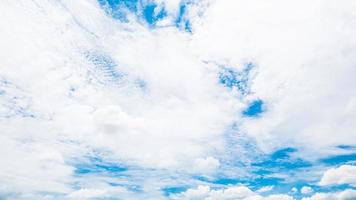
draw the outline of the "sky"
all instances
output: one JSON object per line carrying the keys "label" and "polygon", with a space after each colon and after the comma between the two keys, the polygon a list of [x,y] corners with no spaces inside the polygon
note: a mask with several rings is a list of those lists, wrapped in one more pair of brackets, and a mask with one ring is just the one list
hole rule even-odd
{"label": "sky", "polygon": [[356,0],[269,0],[16,0],[1,0],[0,5],[0,199],[13,200],[70,199],[81,200],[320,200],[356,200]]}

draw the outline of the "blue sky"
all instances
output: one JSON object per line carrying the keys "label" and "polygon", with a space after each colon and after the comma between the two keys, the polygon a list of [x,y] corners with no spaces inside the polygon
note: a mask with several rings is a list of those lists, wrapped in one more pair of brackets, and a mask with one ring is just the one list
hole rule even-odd
{"label": "blue sky", "polygon": [[292,1],[274,0],[268,3],[258,0],[245,1],[181,0],[57,0],[39,1],[5,1],[0,3],[0,106],[0,199],[98,199],[246,200],[356,200],[356,89],[354,85],[356,30],[356,3],[352,1]]}

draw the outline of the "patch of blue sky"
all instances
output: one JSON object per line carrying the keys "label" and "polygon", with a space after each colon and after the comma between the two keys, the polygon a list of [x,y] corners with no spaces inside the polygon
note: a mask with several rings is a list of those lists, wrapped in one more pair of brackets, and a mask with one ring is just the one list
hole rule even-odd
{"label": "patch of blue sky", "polygon": [[252,171],[254,174],[263,175],[269,175],[275,173],[270,170],[261,168],[257,168],[259,169],[256,169]]}
{"label": "patch of blue sky", "polygon": [[213,181],[212,182],[212,183],[222,185],[234,185],[244,183],[247,181],[236,178],[220,177],[222,178],[218,178]]}
{"label": "patch of blue sky", "polygon": [[290,155],[295,152],[297,152],[297,149],[291,148],[284,148],[279,150],[278,150],[271,154],[272,155],[267,155],[262,161],[253,163],[252,166],[258,167],[258,169],[261,168],[266,171],[277,172],[283,172],[291,170],[295,170],[297,169],[311,167],[312,165],[311,163],[300,158],[295,157]]}
{"label": "patch of blue sky", "polygon": [[165,187],[161,189],[162,192],[164,196],[169,196],[173,194],[177,194],[183,192],[184,192],[190,187],[186,186],[173,186],[169,187]]}
{"label": "patch of blue sky", "polygon": [[119,20],[123,22],[127,22],[128,20],[127,16],[128,12],[130,12],[137,13],[139,0],[98,0],[99,4],[104,8],[104,10],[114,18]]}
{"label": "patch of blue sky", "polygon": [[265,164],[264,166],[276,167],[274,166],[279,165],[279,169],[289,170],[294,169],[304,168],[311,167],[312,165],[311,163],[300,158],[295,158],[297,159],[289,160],[283,160],[275,162],[276,161],[265,162],[266,166]]}
{"label": "patch of blue sky", "polygon": [[260,177],[252,180],[248,183],[251,188],[257,188],[266,186],[275,185],[280,185],[284,180],[283,178],[275,177]]}
{"label": "patch of blue sky", "polygon": [[[101,6],[106,12],[108,14],[122,22],[128,22],[128,14],[132,13],[136,16],[139,21],[144,22],[148,24],[150,28],[154,28],[157,22],[167,17],[168,14],[163,4],[159,5],[153,1],[143,0],[97,0]],[[191,23],[187,14],[189,4],[193,3],[190,1],[181,1],[178,11],[177,15],[175,18],[173,25],[179,29],[186,32],[192,33],[192,27]]]}
{"label": "patch of blue sky", "polygon": [[[304,181],[302,177],[297,179],[291,178],[291,175],[308,169],[313,166],[311,163],[295,156],[293,154],[297,152],[298,150],[294,148],[289,147],[280,149],[270,154],[264,156],[261,161],[256,162],[251,164],[253,168],[251,178],[247,183],[252,189],[257,189],[261,187],[274,185],[274,191],[282,192],[284,193],[290,191],[294,187],[300,185],[300,187],[304,186],[311,181]],[[288,180],[281,177],[289,177]]]}
{"label": "patch of blue sky", "polygon": [[261,115],[264,111],[264,102],[262,100],[258,99],[253,101],[248,105],[248,106],[243,112],[242,114],[247,117],[257,117]]}
{"label": "patch of blue sky", "polygon": [[[301,200],[304,197],[306,197],[306,195],[301,193],[300,191],[302,187],[306,186],[311,187],[315,192],[315,186],[313,185],[308,185],[309,181],[298,181],[296,182],[285,182],[278,184],[272,186],[274,186],[272,191],[269,191],[268,195],[269,194],[277,193],[282,194],[287,194],[291,196],[295,199],[297,200]],[[292,188],[296,188],[298,190],[294,192],[293,193]],[[313,192],[309,194],[310,195],[314,194],[313,193]]]}
{"label": "patch of blue sky", "polygon": [[345,150],[356,150],[356,146],[350,145],[339,145],[335,147],[337,147],[337,148]]}
{"label": "patch of blue sky", "polygon": [[99,157],[90,157],[84,162],[82,162],[75,165],[76,171],[75,169],[75,174],[79,175],[96,174],[100,174],[114,176],[127,176],[123,173],[129,169],[126,166],[111,162],[107,161],[105,161]]}
{"label": "patch of blue sky", "polygon": [[245,95],[249,93],[249,89],[248,84],[250,72],[254,66],[254,64],[252,63],[249,63],[245,64],[243,69],[242,71],[238,71],[237,69],[230,67],[224,66],[220,66],[219,77],[219,83],[229,89],[237,89],[243,95]]}
{"label": "patch of blue sky", "polygon": [[[143,8],[142,15],[145,20],[150,26],[154,26],[155,25],[157,21],[161,20],[167,16],[167,13],[164,7],[160,8],[156,3],[152,2],[148,3],[148,4],[143,6]],[[156,10],[159,9],[158,11]]]}
{"label": "patch of blue sky", "polygon": [[[288,147],[289,148],[280,149],[268,155],[263,159],[259,162],[253,163],[252,166],[256,168],[251,172],[256,175],[251,175],[251,179],[244,182],[251,188],[256,189],[260,187],[272,185],[274,186],[274,190],[282,193],[286,193],[292,189],[290,188],[296,187],[299,189],[304,186],[308,186],[312,188],[316,192],[330,192],[341,191],[347,188],[353,188],[353,186],[347,184],[339,185],[325,186],[321,187],[317,185],[317,180],[314,181],[306,180],[302,177],[291,178],[291,175],[300,173],[304,170],[307,170],[316,165],[322,164],[326,164],[331,166],[335,166],[343,164],[352,162],[356,160],[356,154],[349,154],[334,156],[322,159],[319,163],[311,163],[295,156],[296,155],[292,155],[297,152],[297,149]],[[296,193],[292,195],[297,199],[301,199],[302,196],[301,193]],[[279,175],[284,178],[283,174],[289,177],[287,181],[279,177]]]}
{"label": "patch of blue sky", "polygon": [[187,12],[188,6],[190,2],[181,2],[179,8],[178,14],[176,19],[175,22],[176,27],[187,32],[192,33],[192,28],[191,23],[187,15]]}
{"label": "patch of blue sky", "polygon": [[297,152],[297,149],[289,147],[281,149],[280,149],[272,153],[270,157],[273,159],[282,159],[289,158],[291,153]]}
{"label": "patch of blue sky", "polygon": [[158,6],[154,1],[136,0],[98,0],[99,3],[106,11],[109,14],[114,18],[119,20],[122,22],[129,22],[127,17],[129,13],[133,13],[136,17],[145,21],[148,25],[153,26],[160,20],[167,16],[167,13],[164,7]]}
{"label": "patch of blue sky", "polygon": [[337,165],[348,164],[352,164],[356,163],[356,153],[353,153],[349,154],[345,154],[332,156],[324,158],[321,159],[320,162],[327,165]]}

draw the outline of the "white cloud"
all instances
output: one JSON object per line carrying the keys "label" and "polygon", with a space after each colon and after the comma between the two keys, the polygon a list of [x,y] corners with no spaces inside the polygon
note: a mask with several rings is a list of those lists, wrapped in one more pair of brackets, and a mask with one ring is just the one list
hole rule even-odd
{"label": "white cloud", "polygon": [[323,175],[319,183],[319,185],[323,186],[332,185],[348,184],[352,185],[356,185],[356,166],[348,165],[342,165],[342,166],[335,168],[328,169]]}
{"label": "white cloud", "polygon": [[121,187],[117,187],[113,188],[114,187],[109,187],[97,186],[97,188],[84,188],[74,191],[70,193],[66,196],[66,199],[83,200],[87,199],[104,198],[109,198],[113,196],[119,196],[122,198],[129,198],[129,193],[126,189]]}
{"label": "white cloud", "polygon": [[317,193],[310,197],[304,198],[301,200],[331,200],[329,199],[338,200],[351,200],[356,198],[356,190],[348,189],[341,192],[329,193]]}
{"label": "white cloud", "polygon": [[212,157],[208,157],[204,159],[203,158],[199,158],[195,160],[194,165],[194,170],[195,170],[199,173],[206,173],[213,172],[219,168],[220,164],[219,160],[216,159]]}
{"label": "white cloud", "polygon": [[355,108],[355,88],[351,87],[355,70],[356,61],[354,56],[356,40],[354,36],[356,19],[352,13],[356,6],[355,1],[346,1],[336,3],[332,1],[300,1],[291,3],[280,0],[275,0],[268,3],[255,0],[251,1],[215,1],[207,11],[202,25],[196,24],[194,38],[194,46],[205,59],[226,62],[233,66],[238,66],[242,59],[256,61],[258,68],[257,74],[251,84],[252,97],[258,97],[265,101],[267,113],[259,119],[245,119],[241,129],[247,133],[257,138],[261,147],[268,150],[287,144],[304,147],[305,152],[309,152],[308,157],[319,156],[323,150],[331,145],[346,143],[352,145],[356,134],[354,130]]}
{"label": "white cloud", "polygon": [[262,193],[270,191],[275,187],[273,186],[265,186],[257,190],[257,193]]}
{"label": "white cloud", "polygon": [[[40,192],[53,192],[77,195],[100,195],[108,188],[73,190],[73,184],[78,181],[74,175],[75,169],[69,161],[96,151],[109,152],[112,160],[143,169],[156,169],[156,177],[140,183],[144,191],[155,197],[162,195],[157,179],[175,172],[190,174],[200,172],[209,174],[217,170],[226,170],[224,161],[243,158],[244,150],[235,134],[226,142],[226,130],[235,123],[240,135],[246,134],[256,140],[261,148],[267,151],[286,145],[297,145],[304,149],[306,157],[311,159],[324,154],[323,149],[338,144],[354,144],[356,111],[354,80],[355,68],[355,1],[347,0],[342,2],[301,0],[293,3],[277,0],[268,3],[256,0],[248,1],[207,1],[201,4],[195,4],[188,14],[194,30],[192,35],[181,32],[174,27],[159,28],[152,30],[133,19],[127,23],[122,23],[106,15],[95,0],[81,1],[64,0],[60,1],[2,1],[0,5],[0,77],[12,86],[0,85],[0,99],[1,161],[0,172],[1,194],[17,193],[21,191],[26,195],[35,195]],[[255,62],[254,77],[249,83],[251,94],[244,96],[237,91],[230,91],[218,84],[218,63],[240,70],[245,62]],[[208,198],[253,198],[266,199],[291,198],[287,196],[273,196],[263,197],[243,186],[214,191],[205,187],[189,190],[184,195]],[[320,185],[349,183],[355,184],[353,177],[354,167],[342,167],[325,172]],[[261,98],[266,104],[266,113],[258,119],[249,119],[239,116],[247,101],[255,98]],[[179,12],[179,0],[164,1],[156,0],[165,5],[172,18]],[[109,59],[115,66],[98,65],[97,60],[102,60],[101,56]],[[118,70],[124,76],[119,80],[112,76],[112,71]],[[17,116],[3,117],[12,112]],[[20,114],[24,112],[31,114],[25,117]]]}
{"label": "white cloud", "polygon": [[68,196],[71,199],[86,199],[102,197],[107,197],[107,193],[109,193],[105,190],[97,189],[81,189],[72,193]]}
{"label": "white cloud", "polygon": [[225,189],[213,190],[212,188],[211,190],[209,186],[199,186],[195,189],[189,189],[185,192],[174,196],[172,197],[173,199],[182,200],[234,200],[292,200],[293,198],[287,195],[282,195],[278,194],[266,196],[263,196],[259,195],[251,190],[247,187],[243,186],[234,186],[228,187]]}
{"label": "white cloud", "polygon": [[300,191],[301,191],[302,194],[309,194],[313,192],[313,189],[312,188],[307,186],[303,186]]}
{"label": "white cloud", "polygon": [[0,188],[0,193],[5,192],[8,190],[12,191],[35,192],[45,191],[52,192],[70,192],[71,188],[67,185],[72,181],[71,177],[73,173],[73,168],[65,164],[62,157],[56,149],[50,146],[39,144],[23,144],[12,141],[2,137],[2,146],[0,149],[0,153],[2,156],[2,163],[7,163],[0,166],[0,183],[4,186]]}
{"label": "white cloud", "polygon": [[[77,2],[69,1],[1,2],[0,11],[3,16],[0,20],[0,26],[5,28],[0,33],[1,77],[17,86],[11,93],[15,97],[21,91],[28,96],[31,111],[36,111],[35,119],[17,117],[2,120],[0,124],[4,143],[8,141],[9,147],[4,144],[0,151],[2,156],[9,155],[9,159],[2,159],[3,167],[7,166],[6,175],[1,176],[2,184],[7,186],[4,192],[30,191],[71,192],[74,168],[66,162],[74,157],[86,155],[98,149],[110,152],[113,160],[122,160],[128,164],[161,169],[191,171],[192,163],[196,163],[198,169],[210,171],[219,167],[219,160],[208,156],[217,150],[222,151],[224,142],[223,133],[243,104],[239,102],[224,89],[217,84],[216,74],[206,69],[206,65],[187,49],[190,42],[186,36],[174,28],[168,28],[157,31],[151,31],[133,21],[127,24],[120,24],[104,14],[95,0]],[[34,140],[38,143],[51,149],[64,161],[53,164],[53,176],[48,176],[49,170],[43,170],[40,155],[17,147],[13,143],[20,143],[27,140]],[[106,68],[102,69],[89,59],[88,54],[95,56],[105,55],[118,64],[116,68],[126,76],[116,83]],[[39,182],[35,175],[43,177],[45,184],[34,184],[28,181],[20,181],[10,177],[26,178]],[[137,84],[138,79],[144,80],[147,88],[141,88]],[[19,167],[10,165],[12,157],[18,157],[19,162],[12,162]],[[79,149],[73,147],[80,144],[87,148]],[[30,165],[26,168],[19,164],[25,162]],[[35,144],[31,142],[26,144],[30,148]],[[67,141],[71,145],[64,145]],[[58,175],[58,179],[51,180]]]}

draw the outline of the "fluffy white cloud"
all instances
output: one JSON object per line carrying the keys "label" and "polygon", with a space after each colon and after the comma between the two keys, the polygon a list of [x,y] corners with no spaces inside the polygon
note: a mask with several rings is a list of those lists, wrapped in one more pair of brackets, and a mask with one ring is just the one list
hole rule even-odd
{"label": "fluffy white cloud", "polygon": [[330,185],[335,185],[345,184],[356,185],[356,166],[350,165],[342,165],[342,166],[335,168],[328,169],[323,175],[319,183],[319,185],[323,186]]}
{"label": "fluffy white cloud", "polygon": [[[0,31],[1,77],[7,85],[0,85],[7,90],[1,97],[1,119],[0,123],[4,144],[0,150],[2,157],[1,163],[6,173],[0,175],[2,184],[8,186],[3,189],[3,193],[22,191],[72,192],[74,167],[67,160],[86,155],[99,149],[110,153],[112,160],[123,161],[127,164],[160,169],[191,171],[191,167],[195,166],[201,170],[213,171],[219,167],[219,161],[209,156],[214,152],[224,150],[224,129],[233,122],[237,112],[242,108],[243,104],[218,84],[216,71],[207,69],[205,64],[188,47],[191,39],[173,27],[152,31],[134,21],[123,24],[106,15],[95,0],[87,1],[40,1],[2,2],[0,8],[2,15],[0,26],[5,28]],[[42,158],[40,154],[16,146],[23,143],[31,149],[38,144],[46,147],[43,152],[53,151],[62,161],[53,162],[52,173],[46,165],[50,165],[52,158]],[[31,117],[24,117],[17,115],[12,118],[3,118],[7,113],[13,111],[6,108],[16,109]],[[10,96],[24,101],[13,105]],[[122,78],[116,77],[115,71],[122,74]],[[16,178],[32,180],[22,182]],[[29,163],[26,168],[20,163]],[[44,179],[41,183],[39,176]],[[18,158],[16,162],[11,158]]]}
{"label": "fluffy white cloud", "polygon": [[235,186],[229,187],[225,189],[215,190],[209,188],[211,187],[207,186],[199,186],[195,189],[189,189],[185,192],[181,194],[176,195],[172,197],[173,199],[182,200],[292,200],[293,198],[287,195],[282,195],[276,194],[278,195],[261,196],[251,190],[247,187],[243,186]]}
{"label": "fluffy white cloud", "polygon": [[313,189],[312,188],[307,186],[303,186],[300,191],[301,191],[302,194],[309,194],[313,192]]}
{"label": "fluffy white cloud", "polygon": [[331,200],[329,199],[337,200],[351,200],[356,198],[356,190],[348,189],[341,192],[329,193],[317,193],[312,196],[307,198],[303,198],[302,200]]}
{"label": "fluffy white cloud", "polygon": [[[8,28],[2,33],[2,47],[9,46],[13,51],[2,49],[2,76],[17,83],[20,88],[30,94],[32,102],[31,108],[36,110],[47,119],[52,119],[53,126],[69,139],[81,140],[99,148],[104,147],[114,151],[118,156],[152,166],[174,166],[178,157],[186,157],[189,163],[202,156],[211,148],[221,148],[223,140],[220,136],[227,125],[231,123],[237,110],[242,106],[217,84],[216,74],[207,72],[204,64],[186,49],[189,39],[172,27],[153,33],[135,22],[124,25],[114,21],[103,13],[95,0],[83,2],[41,2],[37,4],[28,2],[22,4],[10,2],[2,6],[4,17],[11,20],[1,20],[1,25]],[[126,76],[122,80],[117,80],[106,70],[118,70]],[[107,69],[106,56],[117,64],[112,69]],[[145,84],[146,88],[142,88],[136,83],[140,78]],[[38,74],[45,74],[44,79],[37,79]],[[89,14],[78,10],[91,10]],[[40,10],[48,10],[52,14],[48,14]],[[126,25],[131,31],[124,30]],[[105,60],[100,63],[96,60]]]}
{"label": "fluffy white cloud", "polygon": [[301,146],[315,156],[330,145],[343,144],[354,144],[355,133],[354,124],[356,106],[354,97],[356,93],[352,76],[355,72],[355,51],[356,37],[354,37],[356,18],[352,10],[356,9],[356,2],[349,0],[341,2],[327,1],[300,1],[291,3],[281,0],[274,0],[269,3],[257,0],[247,1],[215,1],[207,11],[202,23],[195,23],[194,47],[201,52],[204,59],[215,60],[237,67],[242,60],[250,60],[257,63],[258,71],[251,84],[252,96],[263,99],[266,104],[267,112],[259,119],[245,119],[241,128],[247,133],[256,137],[261,147],[269,149],[286,144]]}
{"label": "fluffy white cloud", "polygon": [[213,172],[219,168],[220,164],[219,160],[216,159],[212,157],[208,157],[205,159],[199,158],[195,160],[194,165],[194,170],[195,170],[199,173],[206,173]]}
{"label": "fluffy white cloud", "polygon": [[[96,0],[78,1],[65,0],[59,1],[4,1],[0,2],[0,128],[1,132],[0,163],[0,194],[17,194],[20,190],[27,195],[48,192],[85,196],[105,195],[108,188],[73,190],[73,184],[78,182],[72,160],[100,151],[109,152],[111,160],[144,169],[155,169],[155,178],[140,182],[143,191],[155,197],[161,197],[159,179],[174,172],[189,174],[200,172],[210,174],[229,165],[225,160],[240,159],[249,164],[249,159],[243,160],[245,149],[234,132],[227,140],[226,131],[233,125],[238,126],[237,130],[242,137],[246,134],[259,142],[257,147],[267,151],[287,144],[301,146],[308,158],[323,156],[322,150],[336,144],[354,144],[356,111],[354,79],[356,58],[355,53],[356,38],[355,1],[346,0],[339,4],[329,0],[312,2],[305,0],[290,2],[275,0],[267,3],[259,0],[213,1],[208,0],[194,5],[187,12],[194,34],[184,33],[171,26],[150,29],[131,15],[128,23],[122,23],[105,14]],[[251,92],[245,96],[236,89],[231,91],[219,84],[219,66],[228,66],[238,71],[249,61],[255,65],[247,85]],[[243,186],[219,190],[199,186],[197,190],[188,190],[184,195],[206,198],[255,198],[266,199],[291,198],[287,196],[273,196],[263,197]],[[320,185],[347,183],[354,184],[352,165],[327,171],[321,180]],[[257,119],[244,117],[240,114],[249,101],[258,98],[264,101],[267,110]],[[167,8],[170,24],[178,13],[180,0],[156,0]],[[338,176],[348,174],[349,178]],[[183,183],[192,184],[190,180]]]}

